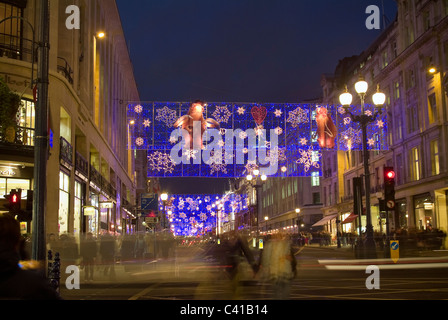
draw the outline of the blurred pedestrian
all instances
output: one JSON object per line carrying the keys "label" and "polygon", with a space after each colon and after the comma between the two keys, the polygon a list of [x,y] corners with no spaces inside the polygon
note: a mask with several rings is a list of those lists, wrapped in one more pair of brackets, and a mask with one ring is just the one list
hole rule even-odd
{"label": "blurred pedestrian", "polygon": [[134,249],[135,258],[139,260],[142,260],[144,257],[146,250],[146,242],[144,238],[143,234],[139,234],[135,242]]}
{"label": "blurred pedestrian", "polygon": [[106,233],[101,237],[100,245],[100,249],[101,261],[103,265],[104,269],[104,275],[109,277],[110,280],[115,280],[115,270],[114,266],[115,260],[114,261],[115,253],[115,240],[110,234]]}
{"label": "blurred pedestrian", "polygon": [[49,283],[45,280],[44,276],[35,271],[24,270],[20,267],[19,262],[21,258],[19,252],[21,245],[22,238],[20,232],[20,225],[18,221],[9,214],[0,214],[0,299],[21,300],[59,300],[61,299],[58,293],[50,287]]}
{"label": "blurred pedestrian", "polygon": [[292,249],[291,242],[285,234],[280,233],[272,236],[270,240],[266,244],[260,256],[260,270],[259,270],[261,279],[271,284],[273,291],[273,295],[274,299],[285,300],[289,298],[290,294],[292,280],[295,278],[297,271],[297,263]]}
{"label": "blurred pedestrian", "polygon": [[81,251],[82,267],[84,268],[85,276],[85,282],[92,282],[94,275],[95,260],[97,253],[97,245],[92,233],[90,231],[81,242]]}

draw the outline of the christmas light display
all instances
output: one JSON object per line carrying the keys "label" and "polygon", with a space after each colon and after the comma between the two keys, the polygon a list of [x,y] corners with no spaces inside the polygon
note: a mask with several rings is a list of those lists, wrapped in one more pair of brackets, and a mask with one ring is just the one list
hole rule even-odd
{"label": "christmas light display", "polygon": [[226,224],[235,220],[235,215],[239,212],[247,209],[247,199],[246,195],[232,194],[224,195],[170,195],[164,211],[162,200],[159,203],[159,212],[165,212],[167,221],[169,221],[170,229],[175,236],[196,236],[210,234],[216,234],[217,230]]}
{"label": "christmas light display", "polygon": [[[128,104],[129,136],[129,148],[135,150],[148,150],[148,177],[240,177],[246,175],[253,169],[266,169],[269,176],[308,176],[321,174],[320,158],[325,150],[362,150],[362,138],[360,125],[352,120],[343,107],[336,105],[300,104],[216,103],[158,102]],[[368,150],[387,150],[387,123],[386,112],[378,116],[367,128]],[[374,114],[373,106],[365,105],[365,114]],[[355,114],[361,110],[360,106],[352,106],[351,111]]]}

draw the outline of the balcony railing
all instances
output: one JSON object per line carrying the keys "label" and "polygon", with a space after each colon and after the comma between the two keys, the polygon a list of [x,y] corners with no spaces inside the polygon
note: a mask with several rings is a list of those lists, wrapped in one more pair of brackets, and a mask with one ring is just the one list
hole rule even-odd
{"label": "balcony railing", "polygon": [[60,161],[71,169],[73,165],[73,148],[69,142],[65,139],[62,137],[60,137]]}
{"label": "balcony railing", "polygon": [[57,60],[57,68],[58,72],[62,74],[67,80],[72,86],[73,84],[73,75],[74,73],[71,67],[65,59],[61,57],[58,57]]}
{"label": "balcony railing", "polygon": [[[4,57],[28,62],[32,63],[33,59],[33,41],[25,38],[3,33],[0,33],[0,57]],[[35,50],[34,58],[34,62],[37,62],[37,55]]]}
{"label": "balcony railing", "polygon": [[35,131],[33,128],[21,127],[17,127],[17,131],[13,132],[13,136],[7,136],[0,127],[0,143],[3,144],[22,146],[34,146],[34,135]]}
{"label": "balcony railing", "polygon": [[81,175],[87,179],[88,178],[89,168],[89,164],[87,160],[78,152],[76,152],[75,157],[75,168]]}

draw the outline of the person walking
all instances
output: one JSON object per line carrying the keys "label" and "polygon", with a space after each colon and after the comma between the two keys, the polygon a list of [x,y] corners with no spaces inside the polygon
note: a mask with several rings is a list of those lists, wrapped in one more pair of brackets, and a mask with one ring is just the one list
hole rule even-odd
{"label": "person walking", "polygon": [[260,271],[261,279],[271,284],[273,291],[273,298],[277,300],[284,300],[289,299],[292,280],[296,277],[297,271],[297,264],[290,241],[286,235],[281,233],[272,236],[261,253],[260,258]]}
{"label": "person walking", "polygon": [[0,214],[0,300],[61,300],[60,295],[53,289],[45,278],[37,272],[29,270],[24,270],[20,267],[19,262],[22,257],[20,255],[20,250],[22,238],[20,231],[20,225],[18,221],[8,213],[4,214]]}
{"label": "person walking", "polygon": [[85,282],[92,282],[94,275],[95,260],[97,253],[97,245],[92,233],[90,231],[86,236],[81,243],[81,252],[80,252],[82,260],[82,266],[85,272]]}

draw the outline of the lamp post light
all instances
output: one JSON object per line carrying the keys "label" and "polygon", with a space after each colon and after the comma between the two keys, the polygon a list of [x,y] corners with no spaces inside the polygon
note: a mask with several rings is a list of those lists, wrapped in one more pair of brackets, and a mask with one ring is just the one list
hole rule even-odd
{"label": "lamp post light", "polygon": [[382,106],[385,102],[386,98],[385,94],[380,92],[378,84],[376,93],[372,97],[373,102],[378,109],[373,115],[369,115],[365,114],[365,99],[368,88],[368,84],[361,76],[359,80],[355,85],[355,89],[359,96],[361,101],[361,114],[357,115],[352,114],[348,109],[352,102],[352,95],[348,92],[347,87],[345,92],[340,97],[340,102],[353,121],[359,123],[362,129],[363,159],[366,203],[366,230],[365,253],[365,258],[376,258],[376,254],[375,243],[373,233],[373,228],[371,219],[370,196],[370,183],[369,160],[369,154],[367,150],[367,125],[372,122],[374,122],[377,116],[382,113]]}
{"label": "lamp post light", "polygon": [[266,236],[268,234],[268,230],[267,223],[269,219],[269,217],[267,216],[264,217],[266,223],[266,227],[265,225],[266,231]]}
{"label": "lamp post light", "polygon": [[297,222],[296,220],[297,226],[297,233],[299,237],[299,229],[300,231],[299,226],[299,217],[301,210],[300,208],[296,208],[295,211],[297,215]]}
{"label": "lamp post light", "polygon": [[264,175],[265,174],[260,175],[260,170],[256,169],[251,172],[253,173],[248,175],[247,174],[246,179],[256,191],[256,217],[257,245],[258,247],[259,229],[259,218],[261,215],[260,193],[260,190],[263,185],[266,181],[268,176]]}
{"label": "lamp post light", "polygon": [[166,193],[162,193],[160,197],[163,203],[163,214],[161,223],[163,228],[165,228],[166,212],[166,205],[168,198],[168,194]]}

